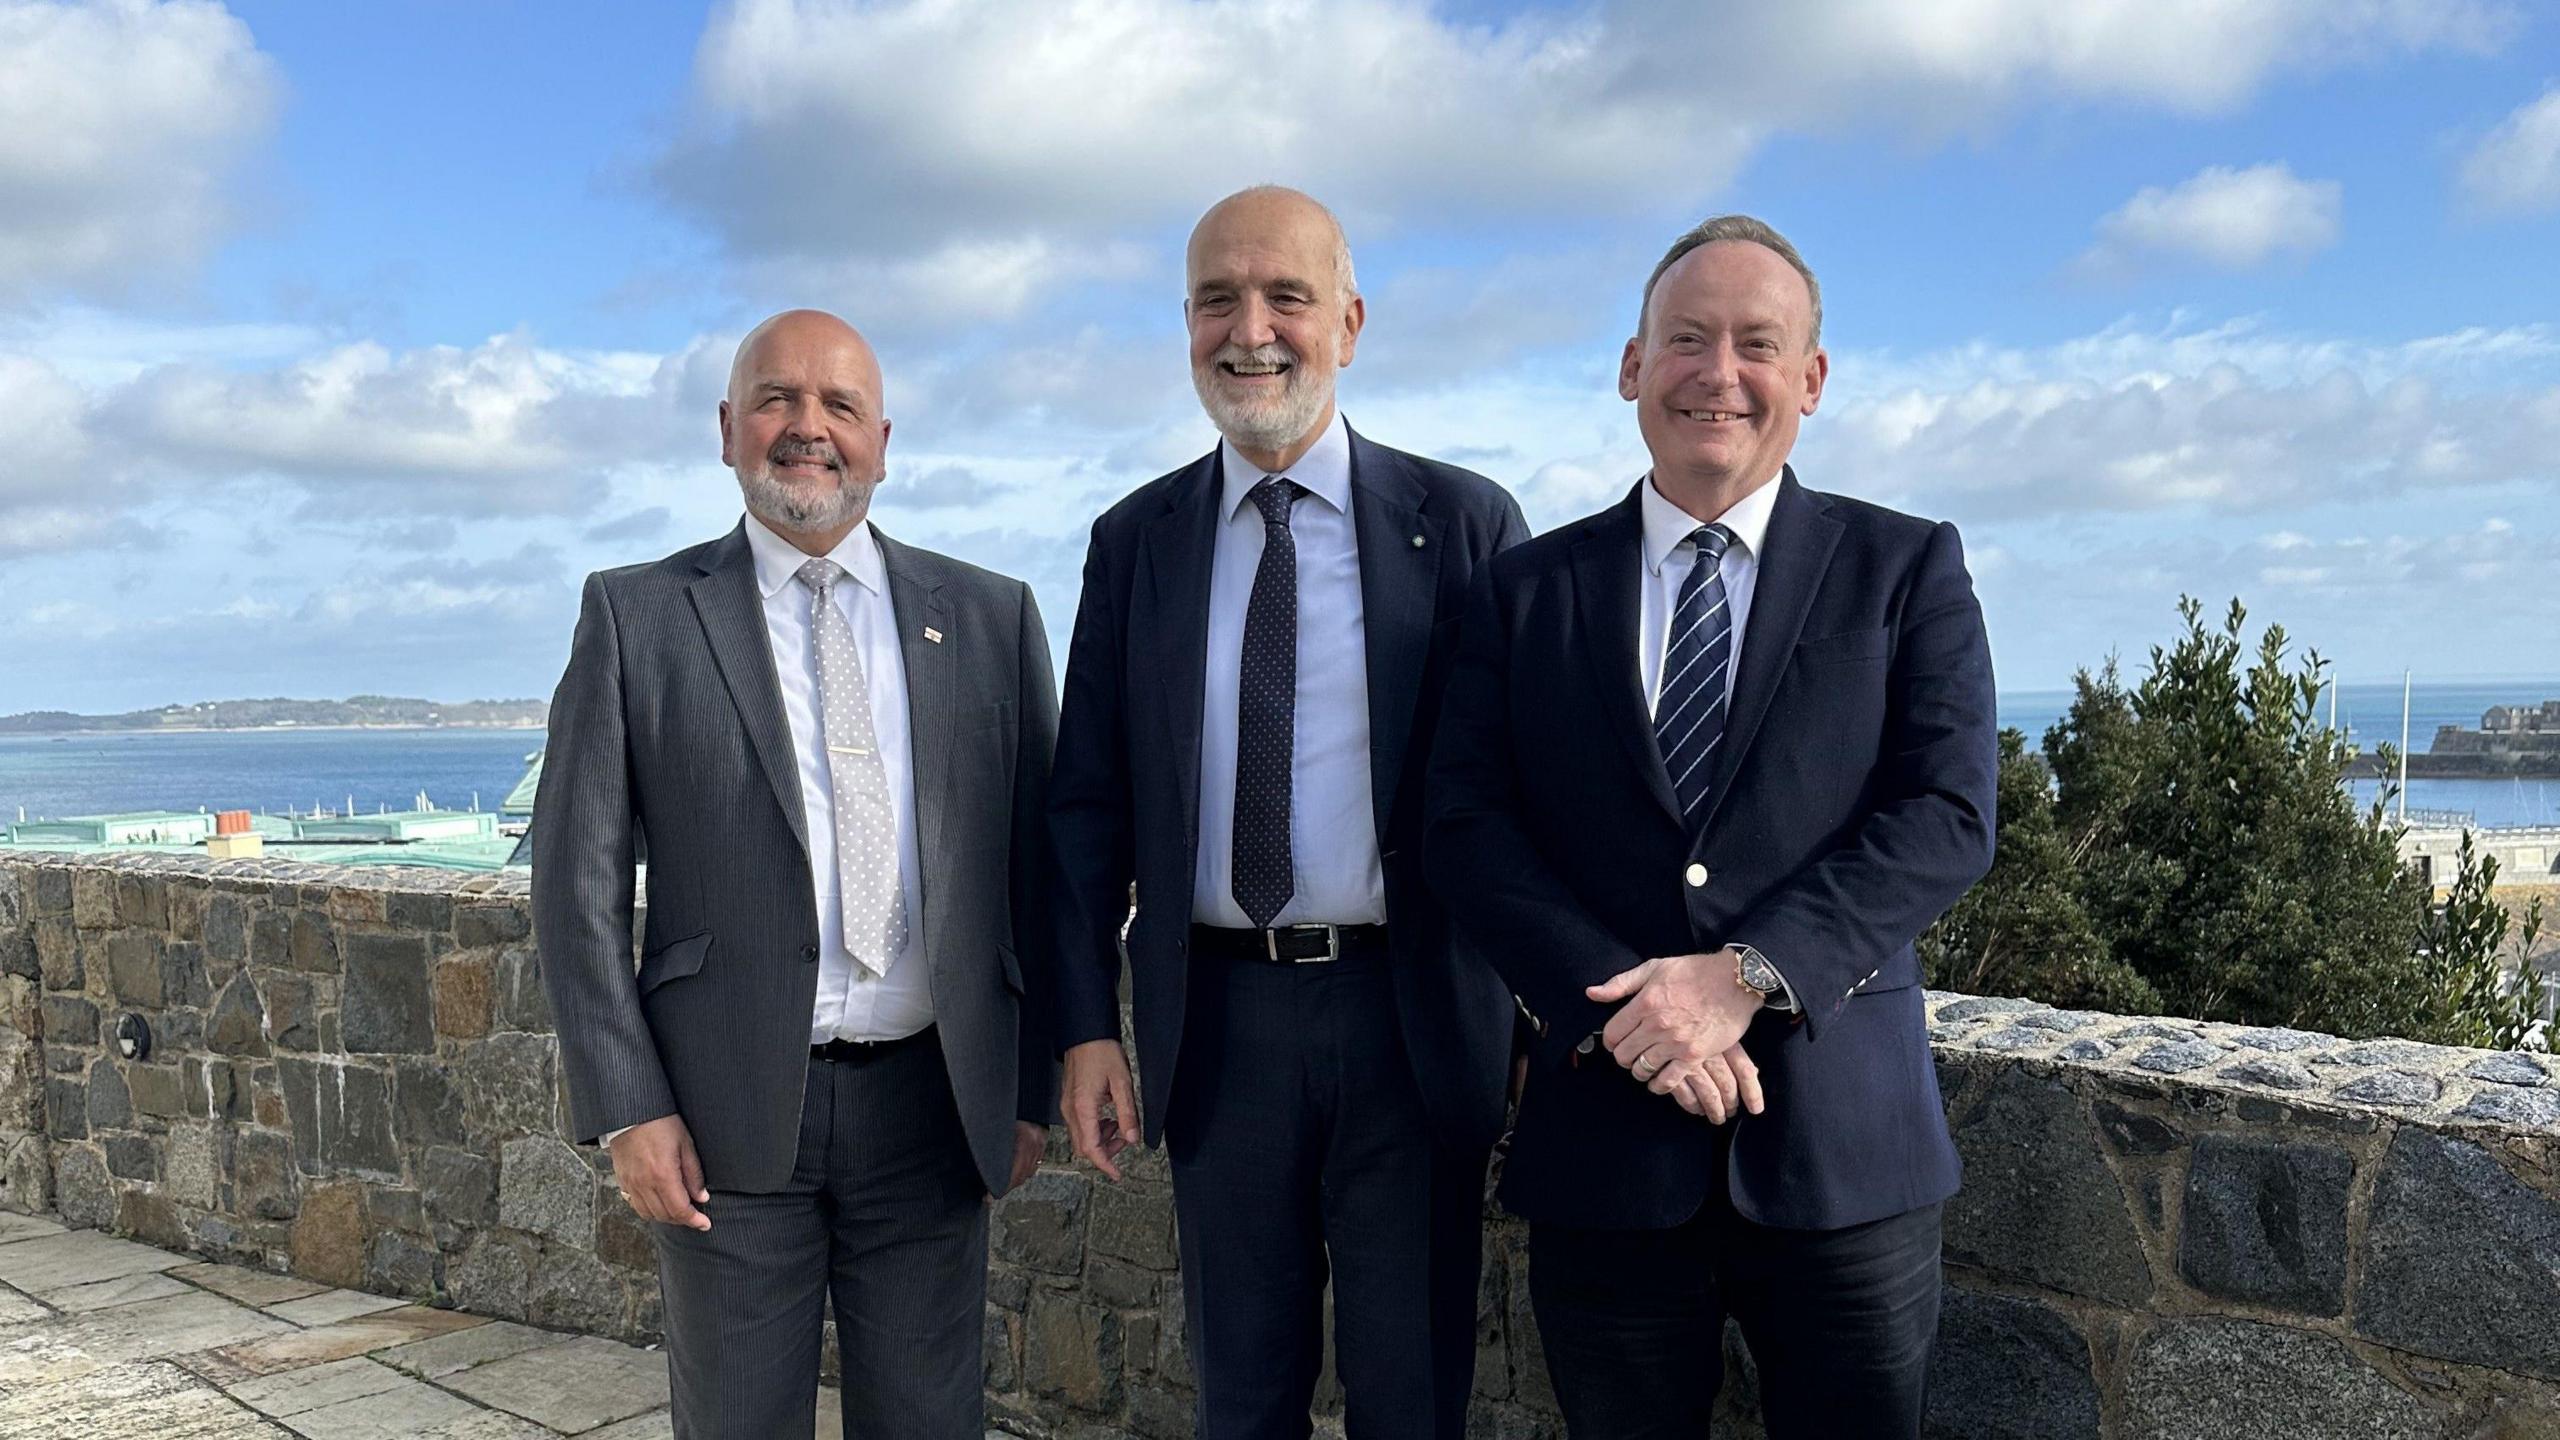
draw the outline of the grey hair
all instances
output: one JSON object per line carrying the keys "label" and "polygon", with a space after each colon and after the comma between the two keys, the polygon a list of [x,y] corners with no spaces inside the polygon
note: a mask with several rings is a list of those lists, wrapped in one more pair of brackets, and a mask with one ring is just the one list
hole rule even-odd
{"label": "grey hair", "polygon": [[1220,206],[1243,197],[1287,196],[1303,202],[1323,216],[1331,231],[1333,239],[1333,259],[1339,302],[1347,306],[1359,293],[1351,251],[1345,230],[1338,218],[1327,206],[1295,188],[1274,183],[1264,183],[1247,187],[1218,202]]}
{"label": "grey hair", "polygon": [[1709,218],[1675,239],[1645,283],[1640,304],[1638,334],[1642,336],[1649,321],[1651,298],[1661,277],[1687,254],[1706,245],[1727,242],[1745,242],[1760,245],[1780,257],[1803,278],[1810,301],[1812,329],[1807,342],[1808,350],[1819,345],[1822,319],[1821,290],[1813,271],[1792,243],[1766,222],[1746,214],[1729,214]]}

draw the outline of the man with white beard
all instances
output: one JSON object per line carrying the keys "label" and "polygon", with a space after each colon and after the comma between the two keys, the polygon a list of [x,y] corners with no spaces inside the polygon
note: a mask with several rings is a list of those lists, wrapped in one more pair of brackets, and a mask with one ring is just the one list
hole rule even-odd
{"label": "man with white beard", "polygon": [[[1224,443],[1199,460],[1138,489],[1095,522],[1071,646],[1052,792],[1055,1035],[1066,1063],[1062,1107],[1078,1153],[1116,1182],[1122,1150],[1140,1137],[1170,1153],[1200,1435],[1220,1440],[1303,1439],[1321,1359],[1322,1291],[1333,1281],[1337,1363],[1352,1440],[1461,1437],[1472,1373],[1484,1163],[1502,1124],[1515,1007],[1489,968],[1457,954],[1418,864],[1421,782],[1456,626],[1478,566],[1527,534],[1517,503],[1484,477],[1366,441],[1336,414],[1335,373],[1350,364],[1366,317],[1342,231],[1330,212],[1297,191],[1259,186],[1221,200],[1188,243],[1186,302],[1194,386]],[[1142,1091],[1123,1052],[1117,997],[1125,930]]]}

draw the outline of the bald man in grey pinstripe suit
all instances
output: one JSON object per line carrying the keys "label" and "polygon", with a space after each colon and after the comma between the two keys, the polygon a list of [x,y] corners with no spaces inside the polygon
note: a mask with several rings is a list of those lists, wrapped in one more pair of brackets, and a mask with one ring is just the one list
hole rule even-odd
{"label": "bald man in grey pinstripe suit", "polygon": [[[1056,699],[1046,637],[1026,585],[880,536],[867,521],[889,434],[877,361],[858,333],[833,316],[798,310],[771,318],[742,342],[720,415],[723,461],[736,471],[749,513],[728,536],[655,562],[590,576],[568,667],[556,695],[534,830],[533,899],[577,1137],[608,1143],[618,1187],[658,1240],[677,1435],[757,1439],[809,1431],[826,1302],[836,1307],[846,1434],[948,1440],[980,1437],[986,1203],[1034,1170],[1056,1101],[1053,1055],[1015,945],[1044,943],[1037,906]],[[635,836],[647,843],[647,926],[637,970],[631,965]]]}

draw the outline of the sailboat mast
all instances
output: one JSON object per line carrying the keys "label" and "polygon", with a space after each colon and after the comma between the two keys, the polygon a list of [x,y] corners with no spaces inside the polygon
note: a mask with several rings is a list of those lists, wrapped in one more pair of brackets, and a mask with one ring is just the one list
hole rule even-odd
{"label": "sailboat mast", "polygon": [[2412,676],[2413,672],[2404,669],[2404,695],[2399,756],[2399,772],[2398,817],[2401,824],[2405,827],[2407,810],[2408,761]]}

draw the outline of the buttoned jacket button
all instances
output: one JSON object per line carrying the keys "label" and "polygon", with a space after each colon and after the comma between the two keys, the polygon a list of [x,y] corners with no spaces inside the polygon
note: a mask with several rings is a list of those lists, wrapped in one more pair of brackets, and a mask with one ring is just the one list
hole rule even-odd
{"label": "buttoned jacket button", "polygon": [[1703,888],[1710,880],[1710,872],[1704,864],[1692,862],[1685,870],[1685,881],[1690,888]]}
{"label": "buttoned jacket button", "polygon": [[801,949],[801,957],[805,963],[815,963],[819,958],[819,947],[814,944],[805,944]]}

